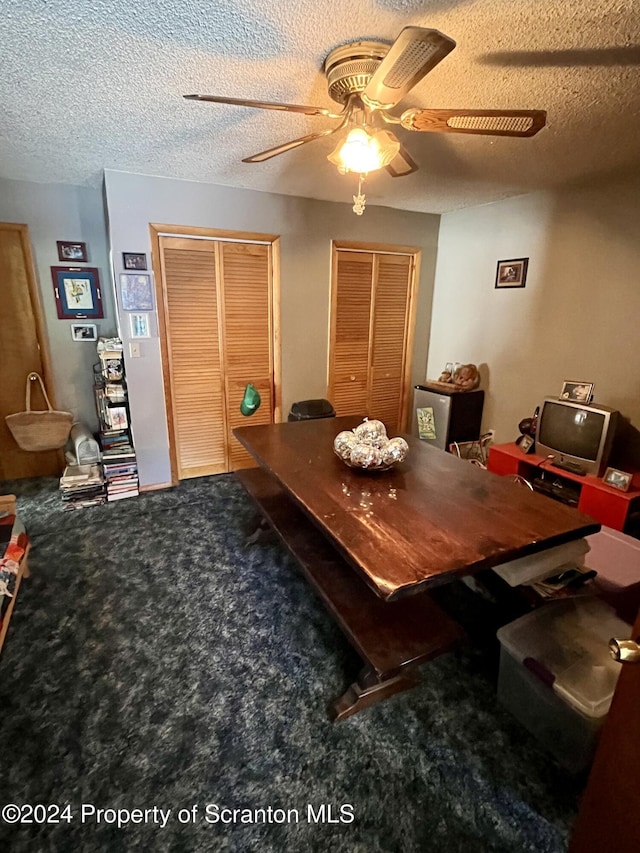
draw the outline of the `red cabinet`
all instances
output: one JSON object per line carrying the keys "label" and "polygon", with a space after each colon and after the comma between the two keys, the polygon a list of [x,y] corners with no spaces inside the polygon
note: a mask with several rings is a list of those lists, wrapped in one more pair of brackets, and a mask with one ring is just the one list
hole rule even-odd
{"label": "red cabinet", "polygon": [[580,476],[567,471],[556,468],[544,457],[523,453],[515,443],[491,446],[489,453],[488,464],[489,470],[500,475],[519,475],[525,477],[533,485],[536,490],[576,506],[578,510],[592,517],[608,527],[627,532],[633,517],[637,520],[640,510],[640,488],[633,485],[627,493],[604,484],[602,480],[591,475]]}

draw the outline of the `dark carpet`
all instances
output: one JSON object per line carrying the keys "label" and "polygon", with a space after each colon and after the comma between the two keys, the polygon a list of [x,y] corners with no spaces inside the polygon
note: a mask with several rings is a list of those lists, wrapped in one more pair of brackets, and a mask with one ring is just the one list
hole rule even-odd
{"label": "dark carpet", "polygon": [[[423,684],[336,726],[327,721],[325,707],[357,675],[358,659],[277,542],[243,545],[254,511],[231,474],[183,482],[179,488],[75,512],[63,512],[55,480],[2,483],[2,493],[15,492],[32,541],[31,578],[23,584],[0,662],[0,803],[70,805],[34,814],[35,823],[10,826],[0,820],[0,849],[15,851],[350,851],[504,852],[565,851],[581,785],[559,768],[497,703],[489,658],[496,650],[471,642],[423,667]],[[216,806],[265,812],[239,812],[235,823],[214,822]],[[481,599],[463,587],[467,610],[481,610]],[[114,824],[120,809],[133,812],[125,826]],[[289,810],[289,823],[272,822],[284,816],[268,808]],[[60,823],[41,824],[41,819],[62,816]],[[163,828],[158,810],[171,811]]]}

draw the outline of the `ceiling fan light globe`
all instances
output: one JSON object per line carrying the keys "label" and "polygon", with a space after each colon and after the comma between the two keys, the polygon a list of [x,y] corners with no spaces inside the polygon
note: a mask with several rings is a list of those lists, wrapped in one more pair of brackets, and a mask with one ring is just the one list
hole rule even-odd
{"label": "ceiling fan light globe", "polygon": [[378,159],[380,163],[380,168],[384,168],[392,162],[400,151],[400,144],[396,137],[389,131],[385,130],[380,130],[374,134],[371,140],[371,144],[375,147],[378,153]]}
{"label": "ceiling fan light globe", "polygon": [[338,145],[328,157],[329,161],[342,170],[364,174],[380,169],[383,165],[380,145],[369,135],[365,129],[357,127],[351,130],[346,139]]}

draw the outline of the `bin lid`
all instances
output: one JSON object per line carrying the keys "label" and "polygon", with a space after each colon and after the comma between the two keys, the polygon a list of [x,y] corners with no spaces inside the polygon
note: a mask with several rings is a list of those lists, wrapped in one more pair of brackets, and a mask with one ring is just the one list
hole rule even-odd
{"label": "bin lid", "polygon": [[325,399],[310,399],[308,400],[294,402],[291,407],[291,414],[304,418],[311,418],[309,419],[336,415],[331,403]]}
{"label": "bin lid", "polygon": [[522,663],[528,659],[535,661],[534,671],[541,668],[550,673],[554,691],[578,711],[589,717],[602,717],[608,712],[621,665],[610,657],[608,642],[612,636],[629,637],[631,627],[616,616],[615,611],[598,598],[582,597],[547,604],[500,629],[497,633],[500,643],[512,657]]}

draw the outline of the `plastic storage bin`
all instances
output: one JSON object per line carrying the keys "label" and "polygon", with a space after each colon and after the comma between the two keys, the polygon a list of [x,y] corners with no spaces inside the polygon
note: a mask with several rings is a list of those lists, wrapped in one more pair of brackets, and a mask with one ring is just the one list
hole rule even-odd
{"label": "plastic storage bin", "polygon": [[587,769],[593,757],[599,730],[609,709],[621,665],[613,660],[609,654],[608,641],[613,636],[629,637],[630,626],[618,618],[612,608],[596,598],[576,598],[548,604],[501,628],[497,635],[501,645],[498,699],[540,742],[568,770],[575,773]]}
{"label": "plastic storage bin", "polygon": [[603,526],[600,531],[587,537],[591,550],[584,563],[590,568],[599,572],[596,581],[601,588],[614,592],[623,590],[632,585],[640,582],[640,541],[619,531]]}
{"label": "plastic storage bin", "polygon": [[335,411],[331,403],[325,399],[313,399],[293,403],[288,417],[288,421],[297,421],[322,418],[335,417]]}
{"label": "plastic storage bin", "polygon": [[585,561],[585,556],[589,550],[589,545],[586,539],[579,539],[530,555],[507,562],[493,567],[493,571],[513,587],[534,582],[559,573],[566,567],[582,566]]}

